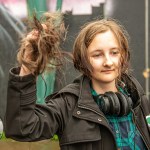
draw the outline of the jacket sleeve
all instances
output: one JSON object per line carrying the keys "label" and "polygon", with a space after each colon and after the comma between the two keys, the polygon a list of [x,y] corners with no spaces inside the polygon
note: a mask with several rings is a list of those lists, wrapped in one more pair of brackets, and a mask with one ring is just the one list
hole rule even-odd
{"label": "jacket sleeve", "polygon": [[35,78],[32,74],[23,77],[19,76],[18,75],[20,69],[18,68],[14,68],[10,70],[10,75],[8,83],[8,91],[7,106],[5,118],[5,131],[6,137],[21,141],[34,141],[46,139],[50,138],[56,133],[61,134],[65,125],[65,123],[69,117],[68,109],[72,110],[71,109],[67,107],[67,101],[65,98],[59,97],[49,101],[47,104],[43,104],[43,105],[36,104],[36,87]]}

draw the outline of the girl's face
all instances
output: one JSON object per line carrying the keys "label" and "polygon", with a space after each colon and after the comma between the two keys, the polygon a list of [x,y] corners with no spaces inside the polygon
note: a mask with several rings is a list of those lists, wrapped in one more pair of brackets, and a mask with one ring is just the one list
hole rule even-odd
{"label": "girl's face", "polygon": [[93,40],[92,41],[88,48],[87,53],[89,60],[93,68],[93,72],[91,73],[92,79],[92,83],[94,86],[109,85],[109,87],[110,89],[114,87],[115,87],[115,79],[118,77],[119,73],[120,63],[121,55],[118,43],[112,31],[109,30],[105,32],[97,34]]}

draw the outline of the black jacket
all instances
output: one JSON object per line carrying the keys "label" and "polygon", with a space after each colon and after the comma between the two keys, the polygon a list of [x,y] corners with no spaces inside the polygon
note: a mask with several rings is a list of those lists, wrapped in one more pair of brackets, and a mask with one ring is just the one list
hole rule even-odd
{"label": "black jacket", "polygon": [[[40,105],[36,104],[36,92],[35,79],[32,75],[28,75],[23,77],[18,76],[19,69],[13,68],[10,73],[10,77],[8,87],[8,98],[7,105],[5,130],[6,136],[20,141],[35,141],[39,140],[48,139],[52,137],[56,132],[59,137],[61,150],[117,150],[115,140],[112,132],[104,115],[100,110],[98,106],[93,99],[90,91],[89,80],[87,77],[83,76],[80,77],[57,93],[51,95],[46,98],[46,105]],[[124,82],[126,83],[131,94],[134,102],[133,119],[137,127],[140,132],[145,143],[148,149],[150,149],[150,130],[146,121],[146,116],[150,114],[150,105],[141,87],[137,81],[133,77],[125,75],[123,78]]]}

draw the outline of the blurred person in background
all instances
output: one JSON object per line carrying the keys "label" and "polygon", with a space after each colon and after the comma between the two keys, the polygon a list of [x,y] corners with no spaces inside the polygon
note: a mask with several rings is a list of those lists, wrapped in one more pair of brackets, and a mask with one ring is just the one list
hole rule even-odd
{"label": "blurred person in background", "polygon": [[[45,58],[48,51],[38,51],[38,47],[35,45],[36,49],[35,50],[31,43],[23,44],[22,52],[18,55],[20,59],[20,67],[10,69],[10,75],[8,83],[8,95],[5,130],[6,136],[21,141],[37,141],[51,138],[56,133],[59,138],[61,150],[131,150],[146,150],[150,149],[150,130],[148,122],[146,119],[150,114],[150,105],[142,88],[136,79],[130,74],[129,67],[130,54],[128,40],[128,35],[124,28],[120,24],[113,20],[102,19],[88,23],[80,31],[75,41],[73,51],[73,60],[75,68],[83,74],[76,78],[73,83],[69,84],[58,92],[48,96],[45,100],[46,104],[40,105],[36,103],[36,78],[39,73],[45,69]],[[51,38],[49,42],[49,58],[54,61],[56,54],[60,53],[55,49],[55,45],[58,38],[52,38],[56,37],[55,26],[41,25],[41,30],[35,30],[27,35],[26,39],[35,43],[40,39],[42,33],[48,32],[47,36]],[[33,68],[29,65],[33,63]]]}

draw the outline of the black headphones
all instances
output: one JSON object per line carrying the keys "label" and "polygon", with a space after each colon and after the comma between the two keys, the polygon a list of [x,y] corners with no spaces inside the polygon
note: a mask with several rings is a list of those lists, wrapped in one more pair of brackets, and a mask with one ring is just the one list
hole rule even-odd
{"label": "black headphones", "polygon": [[111,92],[107,92],[103,94],[98,95],[98,97],[96,97],[100,100],[100,104],[99,106],[103,113],[107,115],[126,116],[124,115],[127,115],[129,113],[132,108],[133,104],[132,99],[127,95],[120,92],[114,92],[116,93],[109,91]]}

